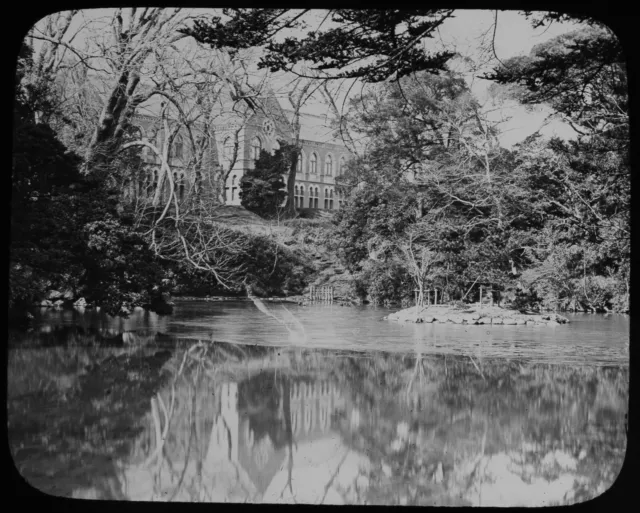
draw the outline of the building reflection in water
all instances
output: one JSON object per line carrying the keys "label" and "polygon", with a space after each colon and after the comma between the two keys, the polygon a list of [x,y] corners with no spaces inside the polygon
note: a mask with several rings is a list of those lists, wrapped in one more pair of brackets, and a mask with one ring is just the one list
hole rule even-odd
{"label": "building reflection in water", "polygon": [[[276,380],[273,373],[263,373],[242,382],[227,381],[216,386],[208,407],[204,405],[199,414],[213,419],[195,421],[202,426],[211,426],[202,451],[181,466],[184,473],[182,481],[200,482],[189,493],[182,489],[173,500],[226,501],[303,502],[341,503],[345,501],[335,488],[347,490],[367,462],[366,458],[356,454],[343,443],[342,422],[337,423],[336,419],[347,419],[351,429],[358,429],[360,415],[337,385],[329,380],[308,378],[292,379],[280,377]],[[136,500],[167,500],[177,483],[168,474],[130,465],[124,472],[129,498]],[[149,421],[147,431],[154,431],[153,423]],[[313,480],[308,478],[310,468],[314,474]],[[151,444],[149,440],[143,445],[148,449]],[[176,462],[172,461],[170,466],[175,470]],[[152,439],[153,435],[148,433],[147,438]]]}

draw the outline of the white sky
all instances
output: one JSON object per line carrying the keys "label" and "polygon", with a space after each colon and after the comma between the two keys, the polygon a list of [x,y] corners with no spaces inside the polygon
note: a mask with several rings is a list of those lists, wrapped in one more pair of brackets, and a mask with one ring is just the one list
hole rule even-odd
{"label": "white sky", "polygon": [[[517,11],[499,11],[495,38],[495,49],[497,57],[502,60],[521,55],[527,55],[534,46],[549,40],[561,34],[578,29],[580,25],[571,23],[554,23],[550,26],[533,29],[530,21]],[[484,33],[492,30],[495,12],[486,10],[464,10],[456,12],[454,19],[447,20],[440,29],[438,45],[453,46],[462,54],[475,59],[478,55],[479,40]],[[576,134],[569,126],[557,120],[552,121],[546,126],[542,126],[551,110],[542,107],[530,113],[521,105],[504,111],[505,115],[510,116],[510,120],[502,125],[503,133],[501,140],[502,145],[509,147],[525,138],[538,130],[545,136],[555,135],[565,138],[573,138]],[[472,91],[482,101],[491,82],[475,78],[472,85]]]}

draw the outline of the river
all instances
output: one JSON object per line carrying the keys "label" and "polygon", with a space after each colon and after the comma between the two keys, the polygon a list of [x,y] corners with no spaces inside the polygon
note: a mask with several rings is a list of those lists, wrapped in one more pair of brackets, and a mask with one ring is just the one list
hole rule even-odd
{"label": "river", "polygon": [[614,483],[625,455],[628,394],[628,315],[567,314],[571,324],[554,327],[397,324],[382,319],[394,310],[381,307],[320,305],[306,306],[265,302],[259,309],[251,302],[179,302],[169,317],[137,309],[128,319],[113,318],[95,311],[37,309],[31,332],[10,332],[8,405],[10,446],[17,468],[32,486],[49,494],[91,499],[432,505],[537,506],[578,503],[601,493]]}

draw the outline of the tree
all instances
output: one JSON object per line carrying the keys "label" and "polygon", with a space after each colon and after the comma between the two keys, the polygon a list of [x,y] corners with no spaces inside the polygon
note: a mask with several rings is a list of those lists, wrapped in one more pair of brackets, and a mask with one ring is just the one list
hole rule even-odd
{"label": "tree", "polygon": [[255,163],[254,168],[246,172],[240,181],[242,205],[247,209],[266,217],[274,216],[281,208],[286,196],[286,185],[282,176],[288,176],[292,161],[296,159],[297,150],[296,146],[279,140],[280,147],[272,155],[263,149]]}
{"label": "tree", "polygon": [[[390,78],[398,79],[417,71],[441,71],[447,61],[453,54],[449,52],[429,53],[423,44],[454,11],[443,9],[388,9],[384,10],[332,9],[324,13],[315,13],[309,10],[234,8],[223,9],[224,18],[214,15],[209,23],[199,20],[181,31],[214,48],[227,48],[233,50],[259,47],[264,50],[259,67],[277,70],[293,71],[300,76],[318,78],[295,69],[298,63],[307,63],[313,72],[329,78],[360,78],[368,82],[380,82]],[[284,41],[277,40],[276,36],[297,29],[305,33],[299,37],[285,37]],[[328,19],[335,27],[321,31],[321,25]],[[316,30],[308,30],[309,25],[316,22]],[[324,19],[314,19],[314,14],[324,15]]]}
{"label": "tree", "polygon": [[[535,140],[528,141],[519,148],[519,167],[527,170],[529,177],[537,182],[537,193],[546,219],[546,240],[539,241],[543,249],[533,259],[535,263],[528,278],[530,285],[548,296],[551,289],[548,270],[555,265],[560,270],[556,283],[564,283],[559,301],[577,301],[591,309],[628,308],[628,298],[630,178],[629,145],[629,111],[626,68],[621,44],[609,28],[592,19],[578,18],[587,26],[534,47],[529,56],[508,59],[485,77],[498,83],[515,85],[515,96],[525,104],[548,104],[579,133],[577,140],[567,143],[551,140],[547,145]],[[573,18],[552,12],[542,16],[529,14],[534,27]],[[609,291],[596,301],[589,294],[587,285],[590,280],[601,284],[609,279]]]}

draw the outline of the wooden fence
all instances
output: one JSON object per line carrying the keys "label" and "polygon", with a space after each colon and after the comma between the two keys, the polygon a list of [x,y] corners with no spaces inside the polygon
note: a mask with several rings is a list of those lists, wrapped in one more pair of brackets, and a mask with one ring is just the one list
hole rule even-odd
{"label": "wooden fence", "polygon": [[321,287],[311,286],[309,294],[310,300],[315,301],[320,301],[333,302],[334,298],[334,287],[325,286]]}

